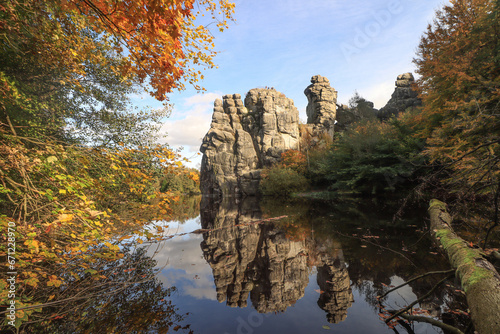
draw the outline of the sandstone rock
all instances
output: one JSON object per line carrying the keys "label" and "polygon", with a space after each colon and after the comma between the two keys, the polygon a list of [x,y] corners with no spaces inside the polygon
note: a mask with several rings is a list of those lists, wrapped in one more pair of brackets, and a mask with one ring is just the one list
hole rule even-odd
{"label": "sandstone rock", "polygon": [[[219,303],[224,302],[231,307],[246,307],[249,295],[253,306],[259,313],[269,313],[282,312],[302,298],[308,283],[312,265],[317,261],[318,274],[317,280],[321,290],[326,291],[319,296],[318,305],[328,313],[327,317],[337,322],[344,320],[353,300],[349,277],[342,254],[340,244],[332,242],[334,246],[318,247],[319,242],[306,237],[302,240],[290,240],[280,225],[267,222],[263,224],[255,223],[263,219],[263,215],[255,197],[247,197],[236,203],[234,198],[224,197],[219,203],[210,198],[204,197],[201,204],[201,227],[211,231],[204,233],[201,245],[205,260],[211,265]],[[328,252],[332,249],[338,250],[333,254]]]}
{"label": "sandstone rock", "polygon": [[291,149],[297,149],[299,141],[299,133],[298,129],[299,113],[292,100],[288,98],[283,94],[273,89],[252,89],[247,94],[245,98],[245,106],[249,113],[244,124],[248,125],[246,129],[252,136],[257,145],[257,150],[261,158],[262,167],[270,166],[280,160],[282,152]]}
{"label": "sandstone rock", "polygon": [[377,116],[382,119],[387,119],[400,113],[411,107],[418,106],[422,104],[421,100],[418,97],[418,93],[414,90],[412,86],[415,80],[412,74],[408,72],[400,75],[398,75],[395,85],[396,87],[390,99],[385,106],[378,111]]}
{"label": "sandstone rock", "polygon": [[214,104],[214,111],[210,129],[204,138],[200,150],[203,154],[200,176],[201,190],[204,195],[227,196],[246,196],[258,194],[261,169],[271,166],[279,161],[283,152],[292,149],[299,149],[301,135],[312,138],[311,145],[325,142],[324,137],[333,138],[336,114],[337,92],[331,87],[328,78],[317,75],[312,77],[311,84],[305,91],[309,101],[307,108],[308,122],[299,132],[299,113],[292,100],[273,88],[253,89],[248,92],[243,102],[239,94],[224,95],[222,100],[217,99]]}
{"label": "sandstone rock", "polygon": [[223,96],[223,100],[217,99],[214,103],[214,111],[210,129],[204,138],[200,150],[203,154],[201,169],[201,190],[203,194],[222,196],[248,196],[257,194],[260,177],[260,170],[264,167],[271,165],[279,160],[282,152],[291,149],[297,149],[299,144],[298,118],[298,111],[295,107],[292,100],[287,98],[281,93],[273,89],[252,89],[245,98],[245,105],[238,94]]}
{"label": "sandstone rock", "polygon": [[326,132],[331,136],[333,136],[336,117],[336,111],[337,93],[334,89],[327,78],[319,75],[316,75],[311,78],[311,84],[305,89],[304,93],[308,99],[308,104],[306,109],[307,117],[307,123],[313,125],[313,133],[318,134]]}

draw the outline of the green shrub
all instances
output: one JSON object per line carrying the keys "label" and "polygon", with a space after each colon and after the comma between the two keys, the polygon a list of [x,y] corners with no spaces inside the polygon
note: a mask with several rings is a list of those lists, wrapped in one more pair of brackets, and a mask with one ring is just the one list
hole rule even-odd
{"label": "green shrub", "polygon": [[359,124],[339,137],[328,157],[328,173],[326,177],[333,183],[332,189],[352,191],[368,194],[376,194],[388,191],[393,191],[407,183],[417,168],[411,160],[412,155],[418,151],[414,143],[405,142],[399,135],[400,129],[390,123],[384,123],[374,120]]}
{"label": "green shrub", "polygon": [[276,166],[268,169],[264,170],[260,186],[261,193],[266,196],[289,196],[293,193],[305,191],[310,187],[306,178],[293,169],[286,167]]}

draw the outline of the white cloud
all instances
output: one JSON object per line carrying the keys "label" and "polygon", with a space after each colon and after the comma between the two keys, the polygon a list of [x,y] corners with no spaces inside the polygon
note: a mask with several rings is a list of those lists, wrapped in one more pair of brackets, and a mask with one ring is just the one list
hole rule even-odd
{"label": "white cloud", "polygon": [[193,113],[188,115],[182,119],[174,121],[166,121],[162,127],[162,132],[166,132],[168,134],[166,141],[172,146],[182,146],[186,148],[197,146],[198,148],[201,144],[201,140],[210,127],[211,117],[211,113],[201,113],[197,114]]}
{"label": "white cloud", "polygon": [[190,234],[191,235],[180,237],[175,237],[162,243],[161,247],[158,253],[154,255],[154,259],[161,265],[167,263],[166,267],[158,274],[158,278],[167,286],[174,286],[187,295],[200,299],[205,299],[216,300],[216,292],[211,268],[202,255],[200,244],[203,236]]}
{"label": "white cloud", "polygon": [[189,165],[191,167],[197,167],[201,160],[201,157],[196,155],[202,142],[203,137],[209,131],[213,109],[213,103],[216,99],[222,97],[220,93],[210,92],[212,93],[197,94],[184,98],[181,102],[174,106],[173,114],[171,118],[165,121],[161,128],[161,132],[167,135],[164,140],[173,148],[184,147],[182,154],[192,161]]}
{"label": "white cloud", "polygon": [[212,105],[215,100],[216,99],[221,97],[221,94],[217,93],[205,93],[203,94],[197,94],[192,96],[185,99],[185,103],[183,103],[187,106],[197,105],[199,106]]}

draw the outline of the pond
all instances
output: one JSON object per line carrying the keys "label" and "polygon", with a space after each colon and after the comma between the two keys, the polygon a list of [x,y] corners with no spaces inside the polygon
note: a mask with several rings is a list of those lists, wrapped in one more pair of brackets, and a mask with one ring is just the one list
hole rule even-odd
{"label": "pond", "polygon": [[[426,293],[445,275],[433,275],[413,282],[379,299],[384,292],[420,274],[449,269],[449,264],[432,246],[425,227],[425,208],[405,212],[409,218],[393,219],[398,207],[374,200],[356,200],[347,198],[328,201],[314,201],[305,199],[262,201],[252,197],[237,201],[227,198],[220,203],[202,197],[199,216],[187,220],[166,222],[164,233],[168,239],[148,249],[148,255],[156,260],[159,271],[156,278],[166,287],[176,287],[169,297],[169,303],[175,306],[179,318],[175,330],[197,333],[329,333],[441,333],[441,330],[428,324],[399,322],[389,326],[383,321],[388,313],[384,310],[401,309]],[[414,307],[416,312],[439,317],[454,314],[463,302],[462,293],[451,281]]]}

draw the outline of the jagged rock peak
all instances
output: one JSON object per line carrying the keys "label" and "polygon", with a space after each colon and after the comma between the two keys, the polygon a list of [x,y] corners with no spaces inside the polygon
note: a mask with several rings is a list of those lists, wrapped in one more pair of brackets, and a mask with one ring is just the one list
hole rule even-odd
{"label": "jagged rock peak", "polygon": [[257,195],[261,169],[279,161],[282,152],[291,149],[297,149],[299,144],[299,132],[298,127],[299,113],[292,100],[274,89],[260,89],[251,89],[246,96],[244,105],[240,94],[229,94],[215,100],[211,126],[204,138],[200,150],[203,154],[201,169],[201,187],[202,193],[220,196],[242,196]]}
{"label": "jagged rock peak", "polygon": [[411,107],[418,106],[422,104],[421,100],[418,98],[418,94],[413,88],[413,84],[415,81],[412,73],[408,72],[403,74],[398,75],[395,84],[395,89],[390,99],[385,106],[378,111],[377,116],[381,119],[387,119],[400,113]]}
{"label": "jagged rock peak", "polygon": [[397,76],[397,79],[395,83],[396,87],[410,87],[413,82],[415,81],[412,73],[408,72],[407,73],[401,74]]}
{"label": "jagged rock peak", "polygon": [[336,117],[336,112],[337,92],[334,88],[330,86],[330,82],[327,78],[320,75],[316,75],[311,78],[311,84],[305,89],[304,93],[308,99],[308,104],[306,108],[307,118],[307,124],[313,124],[311,129],[314,137],[322,133],[327,133],[331,136],[333,136]]}

